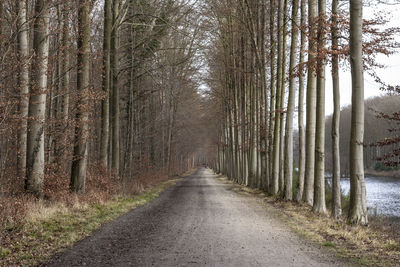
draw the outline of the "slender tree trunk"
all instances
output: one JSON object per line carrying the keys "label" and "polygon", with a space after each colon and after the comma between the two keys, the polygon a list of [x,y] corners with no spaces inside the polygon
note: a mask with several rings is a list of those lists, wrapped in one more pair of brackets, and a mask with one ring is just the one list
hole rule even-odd
{"label": "slender tree trunk", "polygon": [[277,67],[278,65],[277,74],[276,92],[275,107],[275,121],[274,126],[273,149],[273,155],[272,176],[272,188],[271,193],[275,195],[278,193],[279,187],[279,171],[280,165],[279,161],[280,157],[280,126],[281,108],[282,76],[282,58],[283,50],[282,52],[283,42],[282,30],[283,20],[283,13],[282,15],[283,7],[283,0],[279,0],[278,15],[278,54]]}
{"label": "slender tree trunk", "polygon": [[366,191],[364,179],[363,151],[364,131],[364,86],[363,69],[362,46],[362,0],[350,0],[350,58],[352,78],[352,113],[351,130],[350,153],[350,205],[348,217],[348,223],[368,225],[368,216],[366,204]]}
{"label": "slender tree trunk", "polygon": [[79,35],[77,44],[78,50],[77,67],[78,65],[77,78],[77,87],[79,94],[78,111],[77,109],[76,119],[77,125],[75,129],[75,140],[70,187],[73,192],[80,193],[85,193],[86,173],[87,173],[88,135],[88,119],[89,115],[88,108],[88,97],[90,82],[89,80],[90,68],[90,0],[79,0],[79,7],[78,16],[79,20],[78,23]]}
{"label": "slender tree trunk", "polygon": [[317,75],[317,94],[316,117],[316,127],[315,156],[315,172],[314,195],[313,211],[322,214],[327,214],[325,198],[325,61],[324,57],[325,43],[325,32],[326,0],[318,0],[319,11],[318,34],[318,52]]}
{"label": "slender tree trunk", "polygon": [[284,0],[283,7],[283,13],[282,18],[283,16],[282,31],[282,63],[281,61],[282,66],[281,89],[281,103],[280,107],[281,111],[280,118],[280,135],[279,140],[280,138],[279,159],[279,191],[281,196],[283,197],[285,192],[284,191],[285,184],[284,171],[284,160],[285,138],[285,117],[286,115],[284,111],[285,109],[286,80],[287,60],[286,51],[287,53],[287,20],[288,16],[287,13],[287,9],[288,1]]}
{"label": "slender tree trunk", "polygon": [[20,60],[21,66],[21,70],[19,80],[20,94],[21,100],[20,98],[19,110],[21,118],[21,127],[19,133],[19,146],[18,165],[19,177],[25,177],[26,171],[26,164],[27,142],[27,120],[29,109],[29,63],[30,65],[29,56],[28,26],[27,19],[27,6],[26,0],[20,0],[18,3],[18,23],[19,31],[18,35],[19,53]]}
{"label": "slender tree trunk", "polygon": [[315,155],[315,138],[316,116],[316,82],[315,57],[317,50],[316,42],[317,16],[317,0],[308,0],[309,32],[308,67],[307,88],[306,111],[306,150],[305,185],[303,198],[305,202],[312,206],[313,204],[314,175]]}
{"label": "slender tree trunk", "polygon": [[42,196],[43,192],[44,172],[44,128],[46,109],[47,80],[49,45],[49,15],[48,2],[44,0],[36,0],[35,5],[34,36],[33,45],[34,54],[32,78],[29,103],[29,117],[32,118],[28,123],[27,148],[27,163],[26,182],[25,187],[28,192],[32,192],[38,196]]}
{"label": "slender tree trunk", "polygon": [[70,32],[69,15],[69,7],[68,3],[64,3],[63,18],[63,39],[62,41],[64,49],[63,53],[63,57],[62,72],[63,76],[62,81],[62,89],[64,94],[63,101],[63,119],[66,123],[69,117],[70,101],[70,35],[69,30]]}
{"label": "slender tree trunk", "polygon": [[102,85],[105,96],[104,100],[102,102],[102,131],[100,149],[100,162],[107,170],[108,166],[108,155],[109,133],[110,123],[109,118],[110,102],[110,59],[111,43],[112,21],[112,0],[105,0],[104,7],[104,28],[103,51],[103,85]]}
{"label": "slender tree trunk", "polygon": [[[337,54],[333,53],[332,60],[332,70],[333,92],[334,109],[332,121],[332,152],[333,166],[332,189],[332,217],[335,219],[340,219],[342,212],[341,206],[340,175],[340,134],[339,130],[340,124],[340,105],[339,70],[339,59]],[[332,50],[337,52],[338,48],[338,17],[338,8],[339,0],[333,0],[332,3]]]}
{"label": "slender tree trunk", "polygon": [[268,159],[267,159],[269,167],[268,170],[267,178],[269,186],[269,192],[272,193],[273,191],[273,184],[272,180],[273,174],[273,139],[274,119],[275,97],[275,59],[276,55],[275,54],[276,49],[275,40],[274,33],[275,35],[275,0],[270,0],[270,23],[269,27],[270,35],[270,89],[269,87],[270,93],[270,97],[269,124],[268,141],[267,145],[268,149]]}
{"label": "slender tree trunk", "polygon": [[[293,122],[295,103],[296,92],[295,83],[295,78],[289,77],[290,81],[289,86],[289,92],[287,112],[286,118],[285,151],[285,167],[284,171],[285,183],[285,199],[292,200],[293,196],[292,188],[293,178]],[[292,0],[292,28],[291,33],[292,37],[291,43],[289,75],[292,75],[296,66],[297,57],[298,35],[298,14],[299,4],[298,0]]]}
{"label": "slender tree trunk", "polygon": [[112,88],[113,92],[112,97],[112,118],[113,116],[112,125],[112,171],[114,175],[119,176],[120,174],[120,107],[119,102],[120,98],[119,87],[119,60],[118,56],[119,38],[119,31],[118,18],[119,14],[120,0],[113,0],[113,28],[111,42],[112,45],[111,50],[112,78]]}
{"label": "slender tree trunk", "polygon": [[[305,165],[305,142],[304,119],[304,76],[302,73],[299,78],[299,86],[298,109],[298,121],[299,143],[299,167],[298,182],[296,200],[297,202],[301,202],[303,198],[304,185]],[[301,12],[301,20],[300,24],[301,30],[301,34],[300,57],[299,62],[300,64],[304,63],[305,57],[306,39],[306,34],[304,30],[306,23],[306,0],[301,0],[300,6]]]}
{"label": "slender tree trunk", "polygon": [[62,96],[61,109],[62,111],[60,115],[64,123],[61,126],[64,131],[61,135],[61,140],[57,140],[57,145],[56,145],[58,161],[60,165],[65,164],[66,146],[68,143],[68,136],[70,132],[68,125],[70,124],[69,120],[70,100],[70,39],[69,8],[69,3],[64,3],[62,13],[62,36],[61,45],[62,49],[60,67],[59,76],[60,74],[60,93],[64,95]]}

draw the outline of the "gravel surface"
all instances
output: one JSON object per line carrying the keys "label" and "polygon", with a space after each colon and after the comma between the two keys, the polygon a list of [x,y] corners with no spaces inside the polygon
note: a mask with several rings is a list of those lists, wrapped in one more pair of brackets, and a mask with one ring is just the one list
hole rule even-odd
{"label": "gravel surface", "polygon": [[241,195],[232,191],[232,186],[215,179],[215,175],[208,169],[200,168],[190,176],[178,182],[176,186],[169,188],[153,202],[133,210],[101,228],[91,236],[79,242],[70,250],[57,254],[47,263],[42,266],[243,266],[344,266],[344,262],[334,258],[324,250],[313,246],[304,241],[295,234],[254,197]]}

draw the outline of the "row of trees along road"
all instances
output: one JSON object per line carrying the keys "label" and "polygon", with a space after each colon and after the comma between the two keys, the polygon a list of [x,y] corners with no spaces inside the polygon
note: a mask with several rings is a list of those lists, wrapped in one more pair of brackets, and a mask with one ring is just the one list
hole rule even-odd
{"label": "row of trees along road", "polygon": [[[18,0],[0,0],[0,197],[12,196],[21,191],[40,197],[48,197],[59,188],[68,187],[71,192],[84,194],[89,176],[112,177],[122,183],[131,182],[144,173],[151,171],[171,175],[184,171],[207,159],[215,169],[237,182],[260,188],[289,200],[303,201],[313,206],[314,212],[326,214],[324,173],[325,169],[325,66],[330,62],[332,67],[335,108],[332,126],[333,191],[332,216],[338,219],[341,215],[340,193],[339,124],[339,64],[351,59],[353,90],[352,120],[349,165],[351,180],[351,202],[348,220],[352,223],[367,223],[363,162],[363,68],[373,74],[376,51],[389,55],[397,45],[390,39],[397,29],[381,30],[384,20],[380,18],[362,22],[362,0],[352,0],[341,9],[337,0],[332,1],[331,13],[327,13],[326,0],[237,0],[233,1],[149,0]],[[299,158],[298,172],[294,176],[293,133],[297,96],[298,94]],[[201,90],[205,82],[211,90]]]}
{"label": "row of trees along road", "polygon": [[[353,0],[339,6],[339,1],[332,0],[329,14],[325,0],[273,0],[267,1],[251,0],[221,1],[207,0],[207,4],[218,36],[213,41],[210,51],[210,98],[218,110],[219,130],[214,140],[218,146],[214,152],[216,156],[209,159],[211,165],[220,173],[226,174],[233,181],[262,189],[287,200],[303,201],[310,205],[315,213],[327,214],[325,191],[325,104],[326,64],[332,65],[334,113],[331,122],[331,170],[333,174],[331,215],[335,218],[341,218],[339,125],[340,121],[339,67],[350,60],[352,79],[352,95],[350,139],[344,146],[350,147],[350,155],[347,159],[351,181],[350,206],[347,217],[349,223],[367,224],[366,191],[364,181],[363,147],[364,135],[364,93],[363,74],[365,70],[374,75],[376,50],[390,56],[397,44],[390,38],[398,29],[377,30],[385,22],[379,19],[362,21],[363,0]],[[293,133],[297,93],[299,151],[298,170],[294,176],[293,143]]]}
{"label": "row of trees along road", "polygon": [[129,182],[146,172],[152,171],[154,175],[173,175],[185,171],[193,166],[195,154],[203,146],[202,137],[207,133],[199,126],[204,122],[203,100],[198,91],[198,70],[201,66],[196,59],[199,47],[197,41],[203,39],[195,21],[196,11],[185,1],[159,0],[145,1],[107,0],[103,1],[81,0],[0,0],[0,58],[1,62],[0,77],[0,196],[11,196],[23,190],[39,197],[49,197],[53,188],[69,187],[72,192],[85,193],[87,176],[112,174],[116,181]]}

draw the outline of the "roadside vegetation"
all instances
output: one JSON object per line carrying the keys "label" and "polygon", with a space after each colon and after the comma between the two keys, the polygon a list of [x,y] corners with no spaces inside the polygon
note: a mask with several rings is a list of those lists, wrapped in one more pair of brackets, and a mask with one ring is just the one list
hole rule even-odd
{"label": "roadside vegetation", "polygon": [[72,195],[67,202],[51,202],[44,200],[33,201],[28,199],[21,201],[20,205],[25,205],[26,208],[23,214],[20,209],[17,213],[23,216],[11,218],[1,226],[0,266],[29,266],[37,264],[46,260],[53,254],[72,246],[76,242],[91,234],[92,232],[108,222],[133,209],[143,205],[157,198],[162,191],[176,183],[178,176],[173,179],[168,179],[164,177],[147,184],[126,185],[131,191],[124,190],[114,196],[98,191],[85,197],[77,195]]}

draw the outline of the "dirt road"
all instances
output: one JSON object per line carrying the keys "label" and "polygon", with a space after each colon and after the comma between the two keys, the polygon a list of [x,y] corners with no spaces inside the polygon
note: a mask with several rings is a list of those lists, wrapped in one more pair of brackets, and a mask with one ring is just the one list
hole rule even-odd
{"label": "dirt road", "polygon": [[238,194],[230,190],[232,186],[218,181],[209,169],[200,168],[195,173],[181,181],[175,186],[167,190],[156,200],[149,204],[136,209],[106,225],[91,236],[78,243],[71,249],[54,257],[46,266],[244,266],[343,266],[343,262],[338,262],[319,249],[306,244],[286,227],[276,216],[272,214],[255,198]]}

